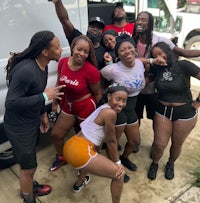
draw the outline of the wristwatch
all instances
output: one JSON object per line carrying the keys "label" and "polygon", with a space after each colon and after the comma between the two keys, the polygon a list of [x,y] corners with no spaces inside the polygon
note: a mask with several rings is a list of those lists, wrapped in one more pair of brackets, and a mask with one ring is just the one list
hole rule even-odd
{"label": "wristwatch", "polygon": [[197,96],[196,101],[200,103],[200,98],[198,97]]}

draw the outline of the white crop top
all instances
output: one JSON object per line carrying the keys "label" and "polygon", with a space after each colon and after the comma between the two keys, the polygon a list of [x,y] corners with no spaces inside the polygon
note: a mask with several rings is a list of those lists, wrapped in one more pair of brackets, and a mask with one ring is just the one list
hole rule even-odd
{"label": "white crop top", "polygon": [[94,122],[95,119],[98,115],[101,110],[105,108],[112,108],[107,104],[105,104],[99,107],[89,116],[80,124],[81,130],[85,137],[91,142],[95,145],[98,146],[102,143],[103,139],[105,138],[104,125],[102,126],[98,125],[95,123]]}

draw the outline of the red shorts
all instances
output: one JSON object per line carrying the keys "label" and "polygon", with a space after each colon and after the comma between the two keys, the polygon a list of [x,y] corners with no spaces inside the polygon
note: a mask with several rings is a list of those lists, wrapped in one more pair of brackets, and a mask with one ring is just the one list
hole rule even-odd
{"label": "red shorts", "polygon": [[66,161],[75,168],[78,169],[85,167],[90,161],[92,158],[96,157],[97,153],[95,150],[95,148],[94,144],[90,142],[86,139],[84,137],[80,137],[76,135],[74,136],[73,136],[68,140],[65,143],[63,149],[63,155]]}
{"label": "red shorts", "polygon": [[67,114],[71,115],[76,116],[81,120],[85,120],[96,108],[96,104],[95,100],[93,96],[91,96],[85,99],[80,101],[68,102],[67,100],[63,101],[62,107],[62,111]]}

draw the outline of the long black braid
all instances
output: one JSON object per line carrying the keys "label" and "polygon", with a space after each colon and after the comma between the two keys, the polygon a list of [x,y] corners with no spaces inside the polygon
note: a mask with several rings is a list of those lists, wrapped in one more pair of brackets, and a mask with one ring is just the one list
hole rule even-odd
{"label": "long black braid", "polygon": [[16,53],[11,52],[11,57],[10,57],[6,66],[5,69],[7,73],[6,79],[8,79],[10,71],[20,62],[25,59],[32,59],[37,57],[44,49],[48,49],[50,47],[51,43],[51,42],[55,36],[53,32],[49,31],[41,31],[36,33],[32,36],[29,46],[28,46],[24,51]]}

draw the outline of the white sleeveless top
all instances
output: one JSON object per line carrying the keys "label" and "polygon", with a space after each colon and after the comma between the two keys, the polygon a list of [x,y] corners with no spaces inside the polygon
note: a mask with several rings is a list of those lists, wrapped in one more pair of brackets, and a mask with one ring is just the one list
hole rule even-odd
{"label": "white sleeveless top", "polygon": [[112,108],[107,104],[105,104],[99,107],[89,116],[80,124],[81,130],[84,136],[91,142],[95,145],[98,146],[102,143],[103,139],[105,138],[104,125],[102,126],[98,125],[95,123],[94,122],[95,119],[98,115],[101,110],[107,108]]}

